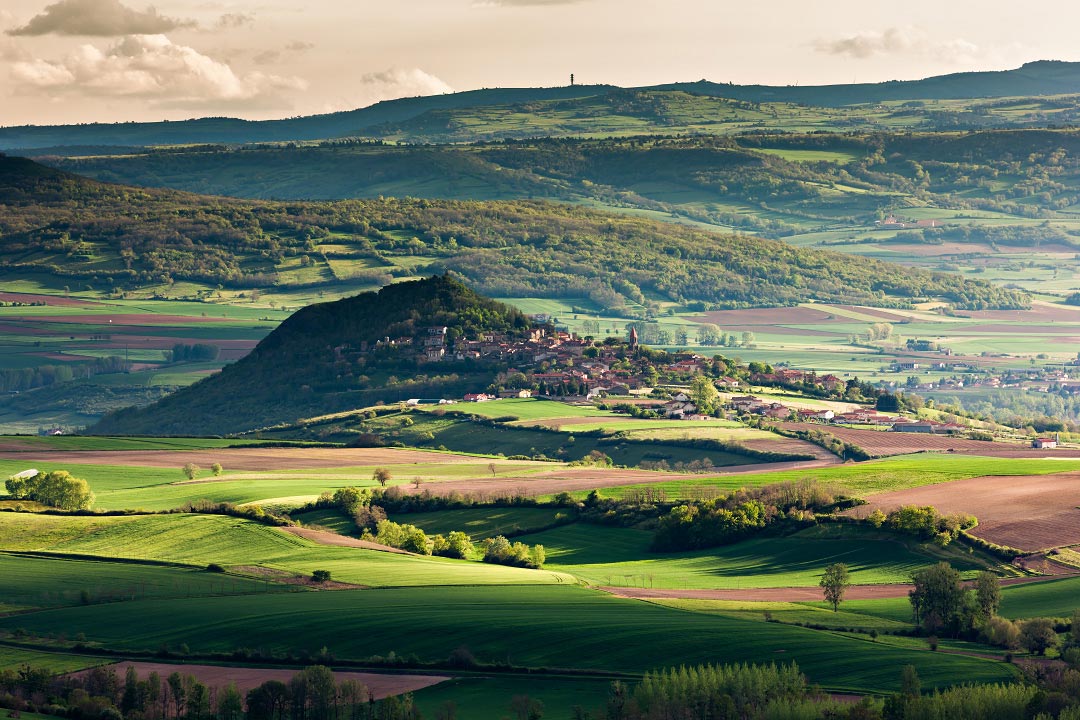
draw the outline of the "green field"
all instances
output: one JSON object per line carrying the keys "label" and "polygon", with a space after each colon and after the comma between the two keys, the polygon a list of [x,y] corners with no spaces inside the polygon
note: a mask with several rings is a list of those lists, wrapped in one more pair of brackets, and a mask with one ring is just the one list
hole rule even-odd
{"label": "green field", "polygon": [[425,718],[434,718],[448,701],[456,706],[460,717],[477,718],[498,718],[510,716],[512,698],[518,696],[527,696],[543,703],[544,718],[571,718],[576,705],[600,718],[607,702],[611,680],[552,676],[525,677],[497,676],[456,677],[434,686],[414,693],[414,702]]}
{"label": "green field", "polygon": [[1012,618],[1053,617],[1071,618],[1073,611],[1080,608],[1080,578],[1074,577],[1034,584],[1009,587],[1004,590],[1001,612],[1003,616]]}
{"label": "green field", "polygon": [[0,629],[24,628],[27,632],[84,632],[89,640],[111,648],[134,649],[186,643],[193,652],[229,651],[238,646],[265,648],[279,652],[328,647],[340,658],[362,658],[391,652],[439,661],[464,644],[484,662],[510,662],[516,665],[641,672],[657,667],[708,662],[772,662],[781,654],[785,661],[795,661],[814,680],[831,689],[896,690],[901,666],[914,663],[925,687],[1011,679],[1010,667],[980,659],[893,648],[823,632],[675,610],[569,587],[505,587],[484,589],[464,587],[332,592],[189,599],[183,601],[151,600],[44,611],[28,615],[0,618]]}
{"label": "green field", "polygon": [[411,524],[421,528],[430,535],[438,533],[445,534],[455,530],[468,533],[474,541],[548,526],[556,522],[560,511],[548,508],[471,508],[433,512],[409,513],[395,513],[388,516],[395,522]]}
{"label": "green field", "polygon": [[548,555],[547,568],[572,574],[593,585],[629,587],[711,589],[816,586],[826,565],[842,561],[848,566],[853,584],[908,583],[912,572],[945,559],[969,576],[991,564],[985,558],[911,542],[889,535],[853,526],[826,525],[810,528],[787,537],[755,538],[715,549],[680,553],[650,553],[651,532],[591,525],[579,523],[521,537],[522,542],[543,544]]}
{"label": "green field", "polygon": [[736,489],[811,478],[854,497],[865,497],[869,495],[983,476],[1010,476],[1018,473],[1038,475],[1066,472],[1080,468],[1080,460],[1064,459],[1014,459],[927,453],[803,470],[753,473],[727,477],[704,477],[700,479],[669,481],[602,490],[604,496],[618,497],[624,493],[648,487],[663,489],[669,497],[688,498]]}
{"label": "green field", "polygon": [[88,519],[4,513],[0,518],[0,548],[35,550],[110,558],[166,561],[205,567],[209,562],[238,569],[257,565],[290,574],[306,576],[316,569],[330,570],[335,580],[367,587],[558,583],[574,581],[561,573],[430,557],[424,557],[353,548],[322,545],[252,521],[223,516],[180,514]]}
{"label": "green field", "polygon": [[224,594],[245,594],[290,589],[281,585],[271,585],[247,578],[186,568],[163,567],[143,564],[74,559],[21,556],[0,552],[0,575],[4,577],[3,600],[6,605],[22,609],[73,605],[154,597],[178,598]]}
{"label": "green field", "polygon": [[[323,493],[349,486],[372,487],[378,486],[372,477],[376,466],[347,466],[290,470],[236,471],[229,468],[228,453],[224,451],[218,459],[225,467],[224,475],[212,478],[207,468],[198,477],[203,482],[188,482],[182,471],[183,460],[177,460],[175,468],[123,465],[107,465],[87,463],[76,453],[55,456],[53,462],[43,463],[17,459],[19,454],[11,454],[0,460],[0,476],[5,478],[32,467],[43,470],[65,469],[87,481],[96,496],[96,508],[104,510],[135,509],[156,511],[174,509],[199,499],[237,504],[262,503],[297,506],[315,500]],[[431,462],[422,463],[388,464],[393,476],[390,485],[411,484],[416,477],[427,483],[460,479],[492,477],[488,459],[478,457],[475,463],[440,463],[440,453],[431,453]],[[534,463],[505,463],[497,466],[496,473],[517,477],[550,470],[558,466]]]}
{"label": "green field", "polygon": [[[29,665],[35,668],[44,668],[56,673],[65,673],[105,664],[112,661],[89,656],[66,654],[59,652],[40,651],[4,645],[0,645],[0,668],[17,668],[24,665]],[[23,717],[47,718],[53,720],[54,716],[34,716],[24,713]]]}

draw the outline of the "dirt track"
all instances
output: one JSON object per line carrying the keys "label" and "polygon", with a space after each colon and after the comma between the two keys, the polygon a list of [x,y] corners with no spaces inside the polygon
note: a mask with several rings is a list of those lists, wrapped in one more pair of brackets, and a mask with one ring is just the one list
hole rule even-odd
{"label": "dirt track", "polygon": [[[174,672],[194,676],[201,682],[211,687],[224,687],[233,682],[242,695],[266,681],[275,680],[287,683],[299,671],[290,669],[278,669],[157,663],[145,662],[123,662],[112,665],[121,680],[128,667],[134,667],[141,679],[154,672],[164,679]],[[449,680],[446,676],[339,672],[333,673],[338,682],[350,679],[360,682],[378,699],[415,691]],[[81,677],[90,671],[81,671],[70,676]]]}
{"label": "dirt track", "polygon": [[1080,472],[1073,471],[1049,475],[1025,476],[981,477],[869,496],[870,504],[853,509],[852,514],[863,517],[877,508],[887,511],[907,504],[930,505],[945,513],[965,513],[974,515],[980,522],[971,534],[998,544],[1034,551],[1080,543]]}

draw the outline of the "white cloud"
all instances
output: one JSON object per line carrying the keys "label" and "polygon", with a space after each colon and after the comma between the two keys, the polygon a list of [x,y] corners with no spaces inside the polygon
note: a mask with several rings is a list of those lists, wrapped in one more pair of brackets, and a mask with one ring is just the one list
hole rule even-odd
{"label": "white cloud", "polygon": [[152,7],[144,11],[139,11],[122,4],[119,0],[59,0],[31,19],[25,26],[7,31],[8,35],[38,36],[51,34],[75,36],[98,36],[105,37],[138,34],[156,34],[182,28],[195,26],[195,21],[162,16]]}
{"label": "white cloud", "polygon": [[239,75],[228,65],[186,46],[175,44],[163,35],[135,35],[124,38],[105,50],[86,43],[62,59],[53,61],[39,59],[14,63],[11,70],[15,79],[25,90],[44,90],[96,97],[148,98],[170,107],[206,107],[223,106],[262,107],[284,106],[279,96],[282,91],[304,89],[307,85],[300,79],[255,72]]}
{"label": "white cloud", "polygon": [[819,53],[845,56],[860,59],[884,56],[925,57],[950,62],[966,62],[974,59],[981,53],[978,46],[962,38],[942,38],[933,36],[921,28],[911,27],[891,27],[882,32],[870,31],[835,39],[818,41],[815,46]]}
{"label": "white cloud", "polygon": [[350,97],[329,105],[327,110],[343,110],[369,106],[381,101],[408,97],[427,96],[454,92],[453,88],[441,79],[418,68],[392,68],[385,71],[365,74],[359,78],[358,87]]}

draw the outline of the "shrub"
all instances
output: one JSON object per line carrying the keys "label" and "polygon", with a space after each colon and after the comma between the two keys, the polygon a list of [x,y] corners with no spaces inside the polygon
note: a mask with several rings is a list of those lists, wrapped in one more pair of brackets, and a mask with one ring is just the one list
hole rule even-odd
{"label": "shrub", "polygon": [[541,568],[546,558],[546,554],[541,544],[531,548],[525,544],[520,542],[512,543],[502,535],[484,540],[484,551],[483,562],[536,569]]}
{"label": "shrub", "polygon": [[325,583],[330,581],[331,577],[331,571],[327,570],[314,570],[311,577],[313,582],[320,583]]}

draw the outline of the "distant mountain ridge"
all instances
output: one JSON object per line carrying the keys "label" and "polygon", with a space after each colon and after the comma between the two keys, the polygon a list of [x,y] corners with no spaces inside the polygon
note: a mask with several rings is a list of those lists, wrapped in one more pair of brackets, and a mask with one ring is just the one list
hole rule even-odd
{"label": "distant mountain ridge", "polygon": [[1060,95],[1080,93],[1080,62],[1044,61],[1028,62],[1019,68],[1001,71],[980,71],[955,73],[916,80],[818,86],[778,86],[721,84],[705,81],[659,85],[649,89],[675,90],[752,102],[788,102],[822,106],[834,106],[891,101],[989,98],[999,97]]}
{"label": "distant mountain ridge", "polygon": [[[515,104],[547,100],[579,99],[622,89],[611,85],[576,86],[544,88],[485,89],[435,96],[397,99],[355,110],[279,120],[252,121],[230,118],[205,118],[172,122],[0,127],[0,150],[58,147],[76,145],[129,147],[194,143],[239,143],[301,141],[362,135],[367,128],[408,121],[430,111]],[[748,102],[787,102],[829,106],[926,99],[961,99],[1080,93],[1080,63],[1057,61],[1036,61],[1012,70],[956,73],[910,81],[891,81],[883,83],[815,86],[780,86],[724,84],[705,81],[647,86],[636,90],[678,91]]]}

